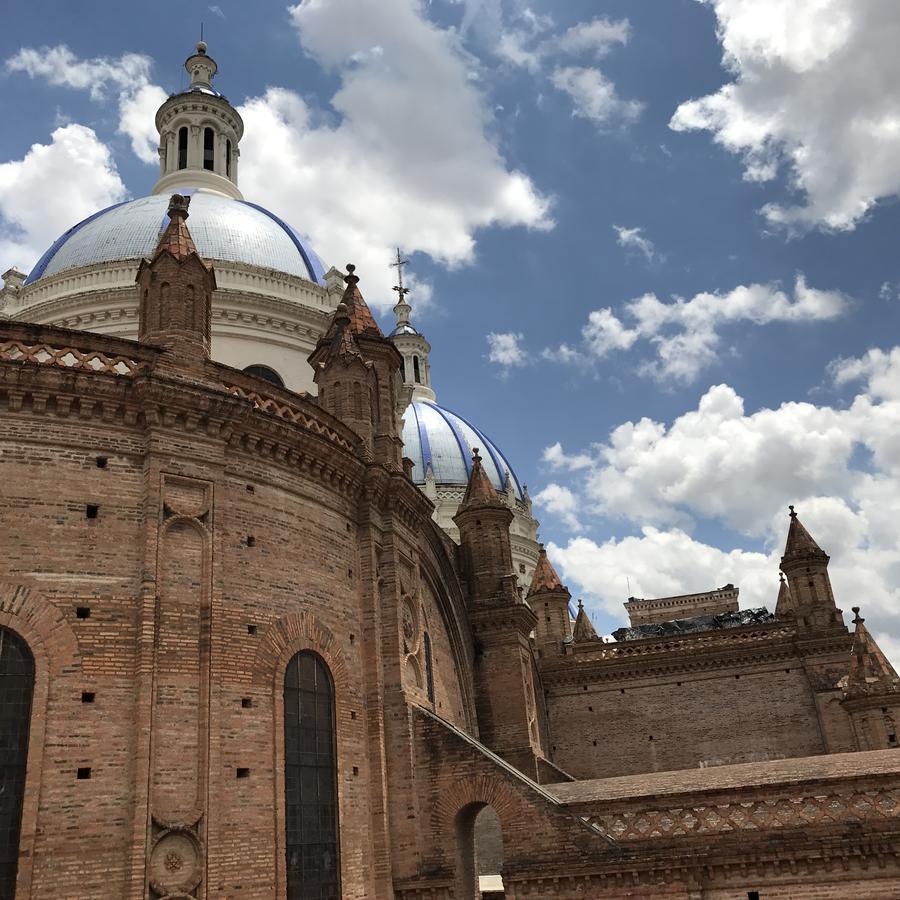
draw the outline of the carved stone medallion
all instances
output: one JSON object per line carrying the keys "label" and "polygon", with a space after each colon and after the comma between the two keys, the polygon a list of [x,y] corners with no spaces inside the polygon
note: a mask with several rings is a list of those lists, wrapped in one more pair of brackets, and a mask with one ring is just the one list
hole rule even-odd
{"label": "carved stone medallion", "polygon": [[195,837],[187,830],[171,829],[161,834],[152,850],[150,860],[150,884],[154,891],[163,896],[177,896],[190,894],[199,884],[202,878],[202,851]]}

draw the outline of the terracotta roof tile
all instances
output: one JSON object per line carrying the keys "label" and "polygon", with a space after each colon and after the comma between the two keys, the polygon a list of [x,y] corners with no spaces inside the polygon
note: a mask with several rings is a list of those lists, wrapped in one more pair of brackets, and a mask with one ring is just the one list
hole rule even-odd
{"label": "terracotta roof tile", "polygon": [[350,322],[350,327],[354,334],[366,334],[383,338],[383,334],[358,288],[359,277],[355,275],[355,267],[352,263],[347,265],[348,274],[344,278],[346,286],[342,299],[347,308]]}
{"label": "terracotta roof tile", "polygon": [[598,635],[585,610],[581,599],[578,602],[578,611],[573,631],[573,637],[574,641],[579,642],[598,639]]}
{"label": "terracotta roof tile", "polygon": [[859,616],[859,607],[854,607],[856,629],[854,635],[847,684],[847,694],[852,697],[876,693],[891,693],[900,691],[900,681],[895,670],[864,625],[864,619]]}
{"label": "terracotta roof tile", "polygon": [[569,593],[567,589],[563,584],[548,557],[542,543],[540,547],[539,557],[528,593],[529,597],[535,594],[554,592],[562,592]]}
{"label": "terracotta roof tile", "polygon": [[462,506],[475,502],[480,503],[492,503],[497,504],[501,502],[483,467],[478,448],[473,448],[473,464],[463,501]]}
{"label": "terracotta roof tile", "polygon": [[202,258],[197,250],[185,221],[189,217],[188,209],[190,198],[176,194],[171,197],[168,212],[170,222],[161,237],[154,253],[154,259],[165,251],[169,253],[178,260],[184,260],[193,254],[209,269],[210,265]]}
{"label": "terracotta roof tile", "polygon": [[800,521],[792,505],[790,508],[790,524],[784,552],[784,557],[803,556],[808,556],[812,555],[827,558],[827,555],[818,545]]}

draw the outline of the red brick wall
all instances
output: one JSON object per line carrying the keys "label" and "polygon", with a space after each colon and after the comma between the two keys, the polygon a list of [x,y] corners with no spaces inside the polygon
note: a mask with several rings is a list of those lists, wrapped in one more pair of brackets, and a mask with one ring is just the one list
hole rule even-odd
{"label": "red brick wall", "polygon": [[777,665],[729,667],[714,674],[691,674],[612,680],[607,683],[585,682],[552,687],[547,699],[554,763],[579,779],[696,767],[701,763],[740,762],[754,759],[813,755],[824,751],[811,690],[799,661]]}

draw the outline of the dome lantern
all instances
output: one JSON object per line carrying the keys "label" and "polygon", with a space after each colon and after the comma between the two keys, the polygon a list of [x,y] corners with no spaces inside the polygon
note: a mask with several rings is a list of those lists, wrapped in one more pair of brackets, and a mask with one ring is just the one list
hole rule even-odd
{"label": "dome lantern", "polygon": [[217,63],[207,53],[207,44],[202,40],[196,44],[196,52],[185,61],[185,69],[190,77],[190,84],[186,90],[170,96],[156,112],[156,126],[159,133],[160,177],[153,189],[153,194],[169,195],[176,191],[182,193],[198,190],[212,192],[236,199],[243,199],[238,187],[239,142],[243,134],[243,122],[235,108],[213,86],[213,79],[217,71]]}
{"label": "dome lantern", "polygon": [[390,265],[398,270],[398,283],[393,289],[398,295],[398,301],[393,308],[396,319],[396,325],[389,337],[403,357],[402,377],[405,385],[412,388],[412,399],[433,401],[437,398],[431,386],[429,354],[431,348],[429,342],[410,323],[411,307],[405,296],[411,291],[403,284],[403,267],[409,263],[402,255],[401,250],[397,248],[395,261]]}

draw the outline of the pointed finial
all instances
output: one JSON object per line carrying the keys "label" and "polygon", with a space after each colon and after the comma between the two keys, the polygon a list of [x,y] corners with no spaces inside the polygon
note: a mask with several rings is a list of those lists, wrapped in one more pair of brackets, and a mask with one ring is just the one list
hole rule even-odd
{"label": "pointed finial", "polygon": [[784,583],[785,579],[784,572],[779,570],[779,579],[780,583]]}
{"label": "pointed finial", "polygon": [[853,622],[854,624],[859,625],[865,621],[864,618],[859,615],[860,611],[860,607],[856,606],[857,607],[852,607],[852,610],[855,615]]}
{"label": "pointed finial", "polygon": [[472,456],[473,462],[480,462],[481,460],[479,453],[479,447],[472,447]]}
{"label": "pointed finial", "polygon": [[403,303],[406,295],[410,290],[403,285],[403,267],[408,264],[409,260],[403,258],[400,248],[396,248],[396,261],[389,265],[398,269],[397,278],[398,276],[398,284],[392,288],[399,294],[398,303]]}
{"label": "pointed finial", "polygon": [[185,196],[178,193],[171,195],[167,212],[169,219],[174,219],[179,218],[183,220],[189,216],[188,208],[190,203],[190,196]]}
{"label": "pointed finial", "polygon": [[578,609],[581,610],[583,609],[583,601],[580,597],[577,602],[578,605]]}
{"label": "pointed finial", "polygon": [[789,505],[789,512],[790,518],[794,519],[797,518],[797,512],[796,514],[794,505]]}
{"label": "pointed finial", "polygon": [[359,283],[359,277],[354,274],[356,267],[353,263],[347,263],[346,267],[348,274],[344,278],[345,283],[351,286]]}

